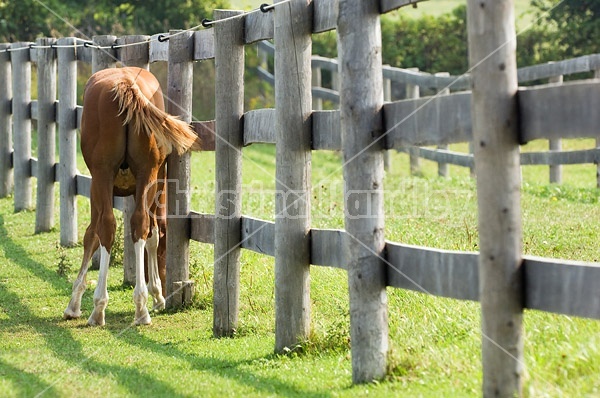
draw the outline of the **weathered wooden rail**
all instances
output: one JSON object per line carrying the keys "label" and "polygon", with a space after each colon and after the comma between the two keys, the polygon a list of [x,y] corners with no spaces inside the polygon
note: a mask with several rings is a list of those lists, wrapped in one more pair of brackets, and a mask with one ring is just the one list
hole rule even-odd
{"label": "weathered wooden rail", "polygon": [[[470,73],[454,76],[441,73],[433,74],[384,65],[382,71],[384,79],[389,86],[392,82],[404,85],[407,99],[420,98],[415,93],[415,88],[437,92],[439,96],[453,92],[470,90]],[[517,73],[519,84],[545,80],[554,85],[563,83],[563,76],[580,73],[593,72],[596,77],[600,77],[600,54],[591,54],[572,59],[519,68]],[[550,182],[557,183],[562,182],[562,164],[597,164],[596,160],[591,154],[597,149],[561,152],[562,144],[560,138],[549,138],[549,152],[527,153],[523,158],[522,165],[550,165]],[[419,172],[418,159],[422,158],[439,163],[440,176],[448,176],[447,164],[474,168],[473,155],[459,152],[448,152],[446,147],[435,150],[428,148],[395,146],[394,149],[410,153],[411,157],[411,172]],[[337,60],[313,55],[312,60],[313,76],[313,96],[319,101],[327,100],[339,105],[339,96],[337,83],[329,88],[321,87],[322,71],[326,70],[334,75],[331,81],[338,82],[337,76],[339,67]],[[411,120],[417,130],[435,129],[439,124],[445,122],[445,113],[434,115],[421,115],[419,119]],[[260,65],[258,69],[259,76],[273,85],[274,79],[273,74]],[[274,56],[274,48],[271,42],[260,42],[259,49],[265,54]],[[431,100],[427,96],[424,100],[412,102],[414,107],[410,114]],[[542,107],[545,103],[538,103],[537,112],[545,112],[550,115],[549,111]],[[392,90],[388,90],[385,96],[386,101],[392,102]],[[459,139],[460,143],[469,141],[470,135]],[[462,117],[463,122],[470,123],[470,116]],[[446,101],[453,101],[461,97],[451,97]],[[600,187],[600,177],[598,177],[596,186]],[[470,130],[470,126],[464,125],[463,129]],[[535,126],[526,125],[522,128],[530,128]],[[469,111],[468,105],[461,108]],[[556,118],[563,118],[560,113]],[[414,145],[431,145],[418,143]],[[316,86],[314,82],[319,82]]]}
{"label": "weathered wooden rail", "polygon": [[[408,0],[382,0],[379,5],[345,0],[293,0],[269,13],[215,11],[215,29],[171,33],[142,38],[100,36],[87,45],[73,38],[0,45],[0,193],[5,196],[14,190],[15,210],[31,207],[32,176],[46,188],[37,193],[50,195],[47,185],[60,181],[61,243],[67,245],[77,242],[75,195],[89,196],[90,179],[75,172],[76,134],[82,109],[76,105],[76,61],[92,62],[94,69],[114,66],[116,60],[145,67],[150,62],[168,62],[168,110],[190,121],[193,60],[216,60],[216,121],[193,122],[197,132],[205,139],[205,151],[217,151],[216,214],[200,214],[189,209],[189,155],[169,159],[169,176],[180,184],[169,184],[170,216],[168,249],[169,273],[167,287],[170,306],[177,306],[189,298],[188,244],[192,240],[215,245],[214,314],[213,332],[216,336],[231,335],[237,326],[239,307],[239,250],[245,249],[276,257],[276,349],[280,351],[307,338],[310,325],[308,275],[310,265],[342,268],[349,272],[353,370],[353,381],[364,382],[382,377],[386,370],[387,326],[386,286],[415,290],[444,297],[485,302],[484,377],[485,395],[491,395],[490,384],[505,396],[519,394],[522,353],[512,349],[523,338],[520,322],[515,323],[511,336],[503,335],[504,326],[494,322],[496,314],[520,319],[524,308],[600,319],[600,268],[599,264],[529,257],[521,254],[519,198],[512,188],[519,181],[514,171],[519,165],[518,144],[533,139],[596,137],[600,123],[600,81],[584,81],[517,89],[514,49],[508,48],[491,58],[508,72],[496,81],[489,65],[476,70],[479,79],[487,79],[486,91],[462,92],[436,97],[383,102],[383,80],[378,35],[380,13],[412,3]],[[486,150],[499,150],[493,164],[475,169],[485,177],[478,179],[478,195],[491,195],[494,201],[479,201],[480,223],[486,214],[508,222],[484,224],[487,233],[482,254],[447,251],[385,241],[382,178],[384,150],[412,145],[442,145],[470,140],[475,136],[477,162],[487,163]],[[310,228],[310,153],[322,149],[344,151],[347,160],[344,166],[346,185],[346,230]],[[277,143],[277,212],[274,223],[240,214],[241,147],[257,143]],[[310,34],[338,28],[340,41],[341,107],[339,111],[311,110]],[[243,49],[246,44],[275,38],[276,76],[284,76],[276,86],[275,109],[243,111]],[[34,160],[30,153],[31,119],[48,123],[39,133],[50,141],[55,120],[59,125],[60,160],[55,165],[49,152]],[[471,114],[486,101],[487,106],[504,108],[514,125],[494,125],[494,120],[471,121]],[[39,80],[45,94],[33,102],[29,97],[29,72],[32,61],[42,70],[51,71],[56,62],[58,71]],[[505,13],[471,0],[468,9],[495,24],[512,26]],[[481,53],[483,42],[502,40],[470,34],[471,45]],[[498,285],[493,289],[485,288],[494,280],[512,281],[520,287]],[[490,174],[490,169],[511,175],[501,184]],[[38,232],[53,226],[51,215],[35,227]],[[496,383],[498,372],[512,380],[500,385]],[[137,52],[119,45],[139,41]],[[507,96],[490,96],[487,90],[509,92]],[[511,0],[493,1],[507,7],[512,7]],[[58,80],[58,102],[51,87]],[[294,23],[293,44],[287,29]],[[350,34],[359,25],[365,34]],[[125,201],[117,201],[115,207],[126,209]],[[51,198],[38,198],[38,203],[50,203]],[[506,350],[511,350],[512,360],[506,361]],[[513,313],[501,313],[508,304]],[[39,151],[55,151],[48,145]],[[596,159],[597,153],[584,155]]]}

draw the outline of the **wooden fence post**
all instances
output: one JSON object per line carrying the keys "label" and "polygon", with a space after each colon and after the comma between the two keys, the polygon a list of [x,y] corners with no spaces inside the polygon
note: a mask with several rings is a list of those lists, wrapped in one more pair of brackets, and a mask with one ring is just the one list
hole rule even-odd
{"label": "wooden fence post", "polygon": [[77,170],[76,160],[77,146],[77,114],[76,110],[77,100],[77,50],[75,38],[62,38],[57,40],[58,74],[59,99],[58,112],[59,134],[59,167],[58,165],[60,188],[60,241],[62,246],[74,246],[78,240],[76,196],[77,192],[76,178]]}
{"label": "wooden fence post", "polygon": [[[412,146],[409,149],[409,153],[410,171],[411,175],[416,175],[421,172],[420,167],[420,160],[419,156],[418,147]],[[418,99],[420,96],[420,86],[411,84],[406,84],[406,99]],[[417,68],[409,68],[410,71],[418,72],[420,70]]]}
{"label": "wooden fence post", "polygon": [[[558,184],[562,183],[562,179],[563,171],[562,165],[549,165],[549,179],[550,183],[554,183]],[[549,150],[554,151],[561,151],[562,147],[562,140],[560,138],[549,140]],[[560,75],[549,78],[549,83],[562,84],[563,80],[563,75]]]}
{"label": "wooden fence post", "polygon": [[520,197],[520,161],[518,133],[516,49],[513,0],[468,0],[468,15],[469,59],[472,70],[472,97],[471,110],[475,148],[480,244],[479,264],[482,323],[483,397],[512,397],[522,395],[523,357],[523,285],[521,273],[522,255],[522,235]]}
{"label": "wooden fence post", "polygon": [[0,198],[6,197],[12,193],[14,183],[12,161],[13,146],[12,129],[12,74],[11,70],[10,53],[6,50],[10,49],[10,44],[0,44]]}
{"label": "wooden fence post", "polygon": [[[130,220],[135,208],[135,200],[133,195],[124,198],[124,205],[122,214],[123,222],[123,249],[124,247],[123,260],[124,284],[135,285],[135,276],[136,272],[135,265],[135,254],[131,237],[131,227]],[[135,66],[149,70],[149,43],[145,43],[132,46],[123,47],[118,49],[119,54],[118,58],[124,66]],[[141,35],[128,35],[117,39],[117,45],[124,45],[134,43],[142,43],[148,40],[149,36]]]}
{"label": "wooden fence post", "polygon": [[385,377],[388,348],[388,325],[386,283],[386,268],[383,261],[385,244],[384,235],[383,191],[383,158],[384,140],[374,143],[384,131],[381,112],[383,105],[381,35],[378,2],[368,1],[340,0],[338,18],[338,45],[340,72],[340,108],[342,139],[344,155],[346,253],[348,264],[348,283],[349,287],[352,354],[352,370],[354,383],[370,382]]}
{"label": "wooden fence post", "polygon": [[312,0],[294,0],[286,5],[276,8],[274,16],[275,22],[274,38],[276,50],[275,62],[276,146],[276,196],[275,243],[275,352],[281,352],[308,338],[310,330],[310,245],[309,237],[310,227],[311,181],[311,125],[310,120],[312,104],[311,79],[311,66]]}
{"label": "wooden fence post", "polygon": [[[449,178],[449,164],[440,162],[438,164],[438,176],[445,178]],[[450,94],[449,88],[445,88],[438,91],[438,95],[446,95]],[[445,77],[450,76],[449,72],[440,72],[435,74],[435,76]],[[441,144],[443,145],[438,145],[438,149],[444,150],[448,150],[449,146],[446,144]]]}
{"label": "wooden fence post", "polygon": [[[243,116],[244,98],[244,21],[242,17],[215,24],[215,99],[216,125],[215,154],[216,164],[215,169],[216,189],[215,206],[214,275],[213,289],[214,293],[213,304],[213,333],[214,337],[231,336],[236,330],[238,322],[240,287],[241,221],[241,200],[242,162],[241,152],[243,147],[241,121]],[[218,20],[244,14],[243,11],[214,10],[214,19]]]}
{"label": "wooden fence post", "polygon": [[16,212],[32,208],[31,153],[31,115],[30,111],[31,97],[31,68],[29,42],[21,42],[11,45],[11,56],[13,84],[13,98],[12,102],[14,151],[13,155],[14,175],[14,208]]}
{"label": "wooden fence post", "polygon": [[[177,308],[182,306],[186,300],[190,300],[192,286],[189,282],[189,251],[190,221],[188,217],[190,204],[190,152],[180,155],[173,153],[167,159],[168,188],[167,199],[168,203],[167,244],[166,307],[171,308]],[[192,31],[170,31],[169,45],[166,108],[170,114],[180,116],[183,121],[191,122],[193,71],[193,61],[194,37]]]}
{"label": "wooden fence post", "polygon": [[37,50],[38,108],[38,162],[37,183],[36,216],[35,233],[46,232],[54,227],[54,201],[55,165],[56,137],[56,105],[57,83],[57,71],[56,50],[50,46],[56,43],[56,39],[46,38],[41,38],[36,40]]}

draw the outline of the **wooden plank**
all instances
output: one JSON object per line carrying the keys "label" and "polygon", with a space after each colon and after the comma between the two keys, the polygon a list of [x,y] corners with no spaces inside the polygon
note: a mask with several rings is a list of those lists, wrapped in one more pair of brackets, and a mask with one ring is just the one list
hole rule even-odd
{"label": "wooden plank", "polygon": [[410,5],[414,5],[412,6],[416,8],[416,4],[425,0],[380,0],[380,5],[381,13],[387,13],[396,9]]}
{"label": "wooden plank", "polygon": [[593,149],[572,151],[556,152],[551,151],[545,152],[525,152],[521,153],[521,165],[555,165],[578,164],[595,164],[600,163],[600,148],[595,148]]}
{"label": "wooden plank", "polygon": [[566,60],[552,62],[520,68],[518,70],[518,78],[520,83],[536,80],[545,79],[561,75],[567,75],[577,73],[593,71],[599,67],[600,67],[600,54],[592,54]]}
{"label": "wooden plank", "polygon": [[193,58],[197,61],[213,59],[215,56],[214,34],[215,30],[213,29],[205,29],[194,32],[194,54]]}
{"label": "wooden plank", "polygon": [[[79,129],[81,128],[81,122],[83,111],[83,106],[79,106],[79,105],[75,107],[76,128]],[[57,104],[57,109],[58,107],[58,102]]]}
{"label": "wooden plank", "polygon": [[190,212],[191,226],[191,232],[190,239],[198,242],[210,244],[214,244],[215,239],[214,230],[214,215],[210,214],[203,214],[192,211]]}
{"label": "wooden plank", "polygon": [[521,88],[518,94],[519,104],[521,140],[523,143],[542,138],[546,139],[567,138],[598,137],[600,133],[600,81],[594,80],[584,80],[586,81],[567,82],[560,85],[551,84],[538,86],[530,88]]}
{"label": "wooden plank", "polygon": [[265,13],[261,12],[256,12],[245,15],[245,35],[244,39],[246,44],[250,44],[259,41],[273,39],[274,33],[274,12],[269,12]]}
{"label": "wooden plank", "polygon": [[314,10],[313,17],[313,33],[320,33],[336,29],[338,13],[338,0],[314,0],[313,3]]}
{"label": "wooden plank", "polygon": [[243,132],[244,144],[246,146],[255,143],[268,143],[275,144],[275,127],[276,113],[275,109],[260,109],[246,112],[243,117],[243,124],[244,128]]}
{"label": "wooden plank", "polygon": [[388,264],[387,273],[388,286],[412,290],[433,295],[458,299],[479,301],[479,286],[478,253],[451,251],[387,242],[386,247]]}
{"label": "wooden plank", "polygon": [[600,319],[600,264],[542,258],[530,256],[524,256],[525,306],[527,308],[573,316]]}
{"label": "wooden plank", "polygon": [[312,89],[312,93],[314,97],[324,100],[332,101],[335,105],[339,103],[339,94],[337,91],[330,89],[319,87],[313,86]]}
{"label": "wooden plank", "polygon": [[423,89],[438,90],[447,88],[455,91],[460,90],[465,90],[470,88],[470,77],[467,73],[459,76],[438,76],[423,72],[407,69],[398,68],[385,65],[383,68],[383,77],[396,82],[418,86]]}
{"label": "wooden plank", "polygon": [[470,141],[472,137],[471,114],[470,106],[471,92],[461,92],[447,95],[403,100],[385,104],[384,107],[387,147],[397,149],[401,147],[414,145],[419,146],[457,143]]}
{"label": "wooden plank", "polygon": [[149,63],[160,61],[168,61],[169,47],[169,41],[163,39],[168,37],[170,33],[159,33],[151,36],[150,43]]}
{"label": "wooden plank", "polygon": [[212,121],[196,121],[192,122],[192,126],[197,134],[200,138],[202,143],[202,151],[215,151],[215,131],[216,125],[214,120]]}
{"label": "wooden plank", "polygon": [[83,196],[89,199],[90,197],[91,187],[91,183],[92,179],[90,176],[78,174],[75,176],[76,184],[76,194],[82,196]]}
{"label": "wooden plank", "polygon": [[314,111],[312,114],[312,149],[319,150],[341,150],[342,146],[341,140],[340,119],[340,113],[337,109],[333,111]]}
{"label": "wooden plank", "polygon": [[318,68],[331,71],[333,72],[337,72],[339,68],[339,64],[337,59],[326,58],[317,55],[313,55],[311,59],[311,66],[314,68]]}
{"label": "wooden plank", "polygon": [[398,149],[404,152],[408,152],[412,155],[417,155],[418,157],[436,162],[442,162],[465,167],[472,167],[474,164],[473,156],[474,155],[446,150],[439,150],[427,148],[413,147],[408,148],[407,147]]}
{"label": "wooden plank", "polygon": [[310,233],[311,239],[311,264],[319,266],[327,266],[344,269],[347,269],[347,260],[345,257],[344,247],[345,231],[337,229],[311,229]]}
{"label": "wooden plank", "polygon": [[273,256],[275,255],[275,223],[245,216],[242,216],[242,248],[253,251],[257,253]]}

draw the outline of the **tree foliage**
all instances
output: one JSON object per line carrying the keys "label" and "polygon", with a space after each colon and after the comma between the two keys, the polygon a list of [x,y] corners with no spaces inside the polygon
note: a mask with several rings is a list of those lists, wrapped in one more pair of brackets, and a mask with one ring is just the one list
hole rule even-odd
{"label": "tree foliage", "polygon": [[189,0],[185,1],[173,0],[133,0],[127,1],[115,0],[45,0],[43,3],[35,0],[0,1],[0,42],[32,41],[39,37],[57,37],[76,36],[84,38],[90,38],[95,35],[107,35],[151,34],[165,32],[171,29],[186,29],[200,24],[203,18],[210,18],[214,9],[227,7],[227,0]]}
{"label": "tree foliage", "polygon": [[600,52],[600,1],[596,0],[532,0],[532,5],[537,10],[536,15],[546,28],[547,34],[545,38],[548,44],[558,52],[562,58],[568,58]]}

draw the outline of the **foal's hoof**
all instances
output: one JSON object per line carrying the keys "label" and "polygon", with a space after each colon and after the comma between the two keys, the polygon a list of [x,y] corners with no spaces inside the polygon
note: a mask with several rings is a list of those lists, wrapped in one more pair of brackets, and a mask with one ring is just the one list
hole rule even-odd
{"label": "foal's hoof", "polygon": [[165,300],[161,295],[158,299],[154,299],[153,308],[154,311],[161,311],[165,309]]}
{"label": "foal's hoof", "polygon": [[152,322],[150,317],[149,314],[147,314],[138,318],[136,316],[135,322],[134,320],[135,325],[150,325]]}
{"label": "foal's hoof", "polygon": [[74,311],[69,308],[68,308],[64,311],[63,315],[63,319],[68,320],[77,319],[81,317],[81,311]]}
{"label": "foal's hoof", "polygon": [[94,311],[90,317],[89,316],[88,322],[87,322],[89,326],[103,326],[105,325],[105,321],[104,314],[102,313],[97,315]]}

